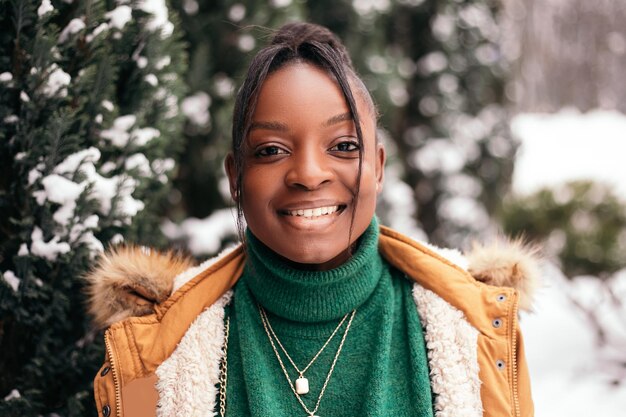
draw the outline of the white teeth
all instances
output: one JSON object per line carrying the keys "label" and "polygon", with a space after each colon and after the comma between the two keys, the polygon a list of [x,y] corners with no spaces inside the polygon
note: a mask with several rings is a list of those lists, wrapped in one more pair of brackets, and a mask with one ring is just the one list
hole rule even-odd
{"label": "white teeth", "polygon": [[305,209],[288,211],[287,214],[292,216],[311,217],[319,217],[319,216],[331,214],[339,210],[339,206],[328,206],[326,207],[322,207],[311,209]]}

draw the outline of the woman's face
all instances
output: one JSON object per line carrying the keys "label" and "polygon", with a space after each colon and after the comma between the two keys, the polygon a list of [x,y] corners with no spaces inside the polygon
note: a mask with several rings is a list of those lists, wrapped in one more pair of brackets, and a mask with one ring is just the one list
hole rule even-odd
{"label": "woman's face", "polygon": [[[276,253],[304,268],[325,270],[335,268],[347,260],[350,255],[349,247],[367,228],[374,214],[377,194],[382,188],[383,171],[385,156],[383,147],[375,141],[375,121],[370,109],[356,88],[352,88],[361,120],[364,146],[360,188],[351,241],[348,243],[358,170],[359,154],[355,125],[350,115],[349,108],[337,83],[322,70],[308,63],[294,63],[286,66],[271,74],[262,85],[250,132],[246,140],[242,186],[242,206],[247,225],[255,236]],[[232,193],[235,199],[236,173],[233,156],[228,155],[226,162]]]}

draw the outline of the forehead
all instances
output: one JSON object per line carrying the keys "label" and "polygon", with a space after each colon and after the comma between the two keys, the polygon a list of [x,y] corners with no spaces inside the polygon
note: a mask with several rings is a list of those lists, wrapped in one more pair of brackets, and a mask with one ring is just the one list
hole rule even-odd
{"label": "forehead", "polygon": [[[253,117],[254,121],[280,118],[301,118],[326,120],[331,117],[344,113],[349,113],[349,106],[337,81],[324,70],[312,64],[304,62],[295,62],[282,67],[269,75],[262,85]],[[367,107],[359,94],[355,94],[355,87],[350,82],[359,115],[363,119],[368,114]]]}

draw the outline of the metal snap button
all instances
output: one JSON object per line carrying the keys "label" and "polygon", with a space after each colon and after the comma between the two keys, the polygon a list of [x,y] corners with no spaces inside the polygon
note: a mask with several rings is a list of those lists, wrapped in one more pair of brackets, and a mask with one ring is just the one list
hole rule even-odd
{"label": "metal snap button", "polygon": [[103,369],[100,374],[101,377],[103,377],[108,374],[109,370],[110,372],[110,367],[106,366],[108,367],[103,368]]}
{"label": "metal snap button", "polygon": [[507,298],[505,294],[499,294],[496,299],[497,299],[498,302],[504,302],[506,299]]}
{"label": "metal snap button", "polygon": [[502,320],[499,318],[497,318],[492,321],[492,324],[494,328],[498,328],[501,327],[502,323]]}
{"label": "metal snap button", "polygon": [[497,360],[496,363],[496,365],[499,370],[503,370],[505,367],[505,362],[502,360]]}
{"label": "metal snap button", "polygon": [[111,409],[109,405],[108,404],[104,406],[102,410],[102,413],[104,417],[109,417],[111,412]]}

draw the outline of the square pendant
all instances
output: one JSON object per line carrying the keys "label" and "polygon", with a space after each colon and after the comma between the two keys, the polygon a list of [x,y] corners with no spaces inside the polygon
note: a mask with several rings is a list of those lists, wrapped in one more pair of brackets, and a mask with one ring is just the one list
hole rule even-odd
{"label": "square pendant", "polygon": [[304,395],[308,393],[309,391],[309,384],[308,379],[303,377],[299,377],[296,381],[295,384],[295,388],[296,392],[300,395]]}

